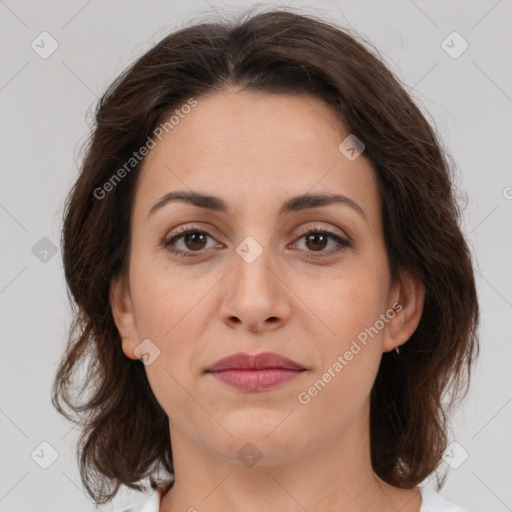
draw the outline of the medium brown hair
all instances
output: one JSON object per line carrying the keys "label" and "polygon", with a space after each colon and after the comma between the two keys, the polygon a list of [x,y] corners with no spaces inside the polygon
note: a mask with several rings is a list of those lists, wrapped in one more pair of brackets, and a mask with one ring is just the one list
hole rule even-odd
{"label": "medium brown hair", "polygon": [[395,283],[405,269],[420,279],[425,289],[424,309],[417,329],[399,353],[384,353],[371,395],[370,437],[372,466],[376,474],[390,485],[412,489],[438,468],[447,444],[448,413],[467,393],[472,363],[478,354],[478,306],[470,252],[459,227],[460,217],[453,186],[453,164],[432,128],[393,73],[384,65],[377,51],[334,23],[280,9],[248,15],[248,11],[237,20],[199,23],[166,36],[119,76],[98,102],[94,129],[87,146],[80,173],[66,201],[62,246],[65,275],[75,311],[67,346],[52,388],[52,402],[61,414],[80,425],[82,432],[77,450],[81,477],[87,491],[98,504],[112,500],[121,484],[143,492],[140,482],[160,469],[174,473],[167,415],[153,396],[142,361],[125,357],[108,298],[111,280],[125,270],[130,240],[130,217],[139,162],[99,199],[97,191],[143,146],[162,120],[188,101],[231,87],[274,94],[305,94],[323,100],[336,112],[345,127],[365,144],[364,153],[373,163],[381,200],[385,241],[392,279]]}

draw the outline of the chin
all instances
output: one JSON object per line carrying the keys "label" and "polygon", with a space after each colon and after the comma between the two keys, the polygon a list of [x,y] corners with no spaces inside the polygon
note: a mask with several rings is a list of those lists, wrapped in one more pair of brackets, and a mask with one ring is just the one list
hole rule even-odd
{"label": "chin", "polygon": [[233,453],[238,459],[243,457],[246,452],[249,456],[260,457],[268,463],[271,461],[275,464],[292,461],[294,453],[298,454],[302,446],[306,441],[304,434],[305,430],[301,428],[294,422],[293,415],[285,411],[266,411],[249,409],[243,412],[232,413],[224,417],[222,424],[232,437],[227,434],[221,436],[212,448],[220,453],[220,455],[233,461]]}

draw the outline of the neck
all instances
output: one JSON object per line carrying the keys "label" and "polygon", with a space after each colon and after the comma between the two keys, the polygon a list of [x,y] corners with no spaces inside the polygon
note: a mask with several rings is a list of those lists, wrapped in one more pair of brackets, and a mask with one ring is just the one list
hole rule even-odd
{"label": "neck", "polygon": [[251,467],[246,467],[237,460],[232,461],[197,444],[174,426],[170,427],[175,471],[175,483],[162,499],[160,512],[175,512],[179,510],[206,510],[213,512],[231,510],[242,510],[246,512],[258,512],[262,510],[317,511],[387,511],[418,512],[421,504],[421,496],[418,489],[399,489],[384,482],[374,473],[371,464],[369,444],[369,431],[361,437],[361,425],[368,425],[367,418],[362,418],[360,423],[349,426],[342,435],[334,435],[327,441],[317,441],[314,446],[285,460],[273,460],[266,455]]}

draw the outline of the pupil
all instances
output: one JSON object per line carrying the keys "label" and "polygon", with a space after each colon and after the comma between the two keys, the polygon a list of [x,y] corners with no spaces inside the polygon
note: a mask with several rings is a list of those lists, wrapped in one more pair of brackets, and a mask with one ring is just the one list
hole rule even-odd
{"label": "pupil", "polygon": [[[200,246],[202,242],[204,246],[204,235],[204,234],[200,233],[195,233],[187,235],[187,242],[191,241],[192,245],[188,244],[190,249],[200,249],[203,247],[194,247],[193,245],[198,243]],[[203,239],[203,240],[199,240],[199,239]]]}
{"label": "pupil", "polygon": [[323,245],[320,241],[321,247],[319,248],[325,248],[326,236],[322,234],[313,234],[308,236],[309,240],[309,241],[313,241],[313,245],[318,243],[318,238],[323,239]]}

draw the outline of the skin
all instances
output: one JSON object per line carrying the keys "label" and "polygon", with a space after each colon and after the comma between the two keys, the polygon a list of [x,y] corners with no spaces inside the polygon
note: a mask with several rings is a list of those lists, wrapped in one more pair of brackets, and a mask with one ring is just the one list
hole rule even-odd
{"label": "skin", "polygon": [[[423,309],[424,289],[418,280],[405,273],[399,283],[391,283],[382,226],[381,205],[372,163],[363,155],[350,162],[337,148],[349,133],[328,106],[313,97],[246,92],[231,89],[198,99],[198,104],[156,146],[146,158],[137,185],[131,220],[132,237],[127,275],[114,279],[111,288],[112,309],[126,357],[137,359],[136,348],[147,338],[161,351],[158,357],[145,367],[152,390],[169,419],[176,478],[173,488],[162,498],[161,512],[194,510],[259,512],[263,510],[310,511],[387,511],[418,512],[422,501],[418,489],[403,490],[386,484],[373,472],[370,457],[369,418],[370,393],[383,353],[406,342],[417,327]],[[308,368],[298,378],[265,392],[244,392],[231,387],[203,372],[216,361],[235,352],[257,353],[267,351],[284,355]],[[364,330],[373,324],[398,301],[403,307],[306,406],[296,396],[311,387]],[[334,204],[278,216],[278,209],[287,198],[308,192],[341,193],[359,204],[365,216],[346,205]],[[183,202],[171,202],[148,216],[149,209],[169,191],[191,189],[223,198],[232,214],[209,211]],[[207,239],[174,241],[174,247],[201,256],[180,258],[161,244],[175,233],[178,226],[195,227],[208,233]],[[330,229],[352,243],[337,254],[329,251],[339,246],[336,241],[308,243],[308,228]],[[264,251],[250,264],[235,251],[248,235],[254,238]],[[262,456],[251,468],[238,459],[237,452],[250,441]]]}

